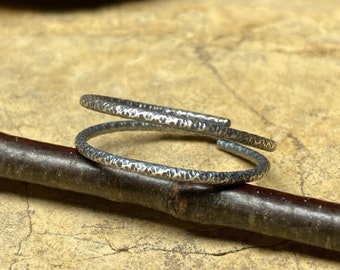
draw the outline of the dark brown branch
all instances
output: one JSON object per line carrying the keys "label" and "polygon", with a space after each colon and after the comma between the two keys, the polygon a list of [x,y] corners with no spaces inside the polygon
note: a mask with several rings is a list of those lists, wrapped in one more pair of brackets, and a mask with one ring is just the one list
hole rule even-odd
{"label": "dark brown branch", "polygon": [[183,220],[204,224],[219,225],[241,229],[278,237],[329,249],[340,251],[340,208],[339,204],[294,195],[251,185],[246,185],[230,188],[215,188],[169,181],[134,174],[97,165],[79,155],[76,150],[72,148],[44,143],[16,137],[0,133],[0,177],[28,182],[71,191],[98,196],[114,201],[132,203],[167,213]]}

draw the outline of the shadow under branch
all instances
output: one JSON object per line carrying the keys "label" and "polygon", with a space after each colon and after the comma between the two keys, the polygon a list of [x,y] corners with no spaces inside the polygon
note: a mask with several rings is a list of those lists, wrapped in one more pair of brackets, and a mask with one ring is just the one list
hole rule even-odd
{"label": "shadow under branch", "polygon": [[20,197],[27,196],[31,198],[36,198],[64,205],[80,207],[99,213],[103,213],[142,220],[147,220],[164,226],[166,231],[167,226],[178,228],[187,231],[196,236],[211,239],[216,239],[247,244],[248,248],[261,248],[276,251],[287,251],[331,261],[340,262],[339,256],[338,252],[306,245],[286,240],[228,227],[214,226],[204,225],[180,220],[167,214],[143,207],[126,203],[119,203],[96,197],[64,190],[61,190],[23,182],[0,178],[0,194],[12,194]]}

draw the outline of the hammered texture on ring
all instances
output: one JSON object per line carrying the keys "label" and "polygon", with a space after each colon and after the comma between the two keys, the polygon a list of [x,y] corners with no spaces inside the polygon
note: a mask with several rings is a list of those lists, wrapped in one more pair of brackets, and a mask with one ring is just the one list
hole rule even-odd
{"label": "hammered texture on ring", "polygon": [[[86,129],[79,133],[76,138],[76,148],[83,156],[101,164],[115,168],[140,174],[171,180],[213,185],[227,185],[238,184],[253,181],[264,177],[270,169],[270,162],[261,154],[247,147],[242,145],[243,144],[269,151],[273,151],[276,146],[275,142],[260,136],[230,128],[230,120],[228,119],[199,113],[176,109],[116,98],[94,95],[86,95],[81,97],[80,104],[87,108],[100,112],[132,119],[138,121],[121,121],[105,123],[93,126]],[[112,154],[96,148],[90,145],[87,141],[92,138],[99,135],[113,132],[126,131],[132,131],[134,130],[151,130],[173,132],[186,132],[216,139],[217,146],[222,150],[247,160],[256,166],[254,168],[241,171],[235,171],[231,172],[227,171],[219,172],[212,171],[192,170],[174,167],[132,159]]]}

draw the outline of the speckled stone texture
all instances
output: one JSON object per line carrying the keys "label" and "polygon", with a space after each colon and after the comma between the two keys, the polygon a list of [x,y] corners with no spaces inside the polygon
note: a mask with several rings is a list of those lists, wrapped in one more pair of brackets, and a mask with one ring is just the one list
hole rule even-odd
{"label": "speckled stone texture", "polygon": [[[272,138],[278,142],[278,149],[272,153],[263,153],[271,160],[272,168],[267,177],[253,184],[335,202],[340,202],[339,184],[340,78],[340,4],[339,0],[257,1],[236,1],[152,0],[146,1],[113,1],[95,8],[52,9],[38,8],[0,3],[0,123],[1,131],[42,141],[73,146],[76,134],[85,127],[117,118],[84,110],[79,104],[79,96],[88,93],[113,96],[231,118],[233,127]],[[338,254],[328,251],[242,231],[189,224],[156,212],[131,205],[119,204],[88,196],[2,179],[0,185],[0,269],[299,269],[339,269]],[[250,167],[247,163],[217,150],[213,144],[199,141],[180,140],[154,132],[131,132],[103,136],[92,141],[96,146],[120,155],[175,166],[206,170],[240,169]]]}

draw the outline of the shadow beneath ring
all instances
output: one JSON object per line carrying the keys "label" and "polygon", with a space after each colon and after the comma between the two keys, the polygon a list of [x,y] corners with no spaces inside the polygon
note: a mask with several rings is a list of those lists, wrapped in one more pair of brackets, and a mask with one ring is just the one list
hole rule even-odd
{"label": "shadow beneath ring", "polygon": [[[245,245],[241,250],[253,248],[261,248],[279,252],[281,251],[290,252],[299,255],[303,255],[336,262],[340,262],[340,257],[338,252],[310,246],[286,240],[258,234],[237,229],[217,226],[210,226],[179,220],[167,214],[139,206],[126,203],[119,203],[88,195],[63,190],[55,189],[38,185],[9,180],[9,179],[0,178],[0,195],[6,193],[18,196],[28,196],[31,198],[39,199],[67,206],[88,209],[97,213],[104,213],[134,219],[144,220],[164,226],[164,232],[166,232],[168,227],[173,227],[190,232],[192,235],[203,238],[215,239],[241,243]],[[220,256],[239,251],[235,250],[209,255]]]}

